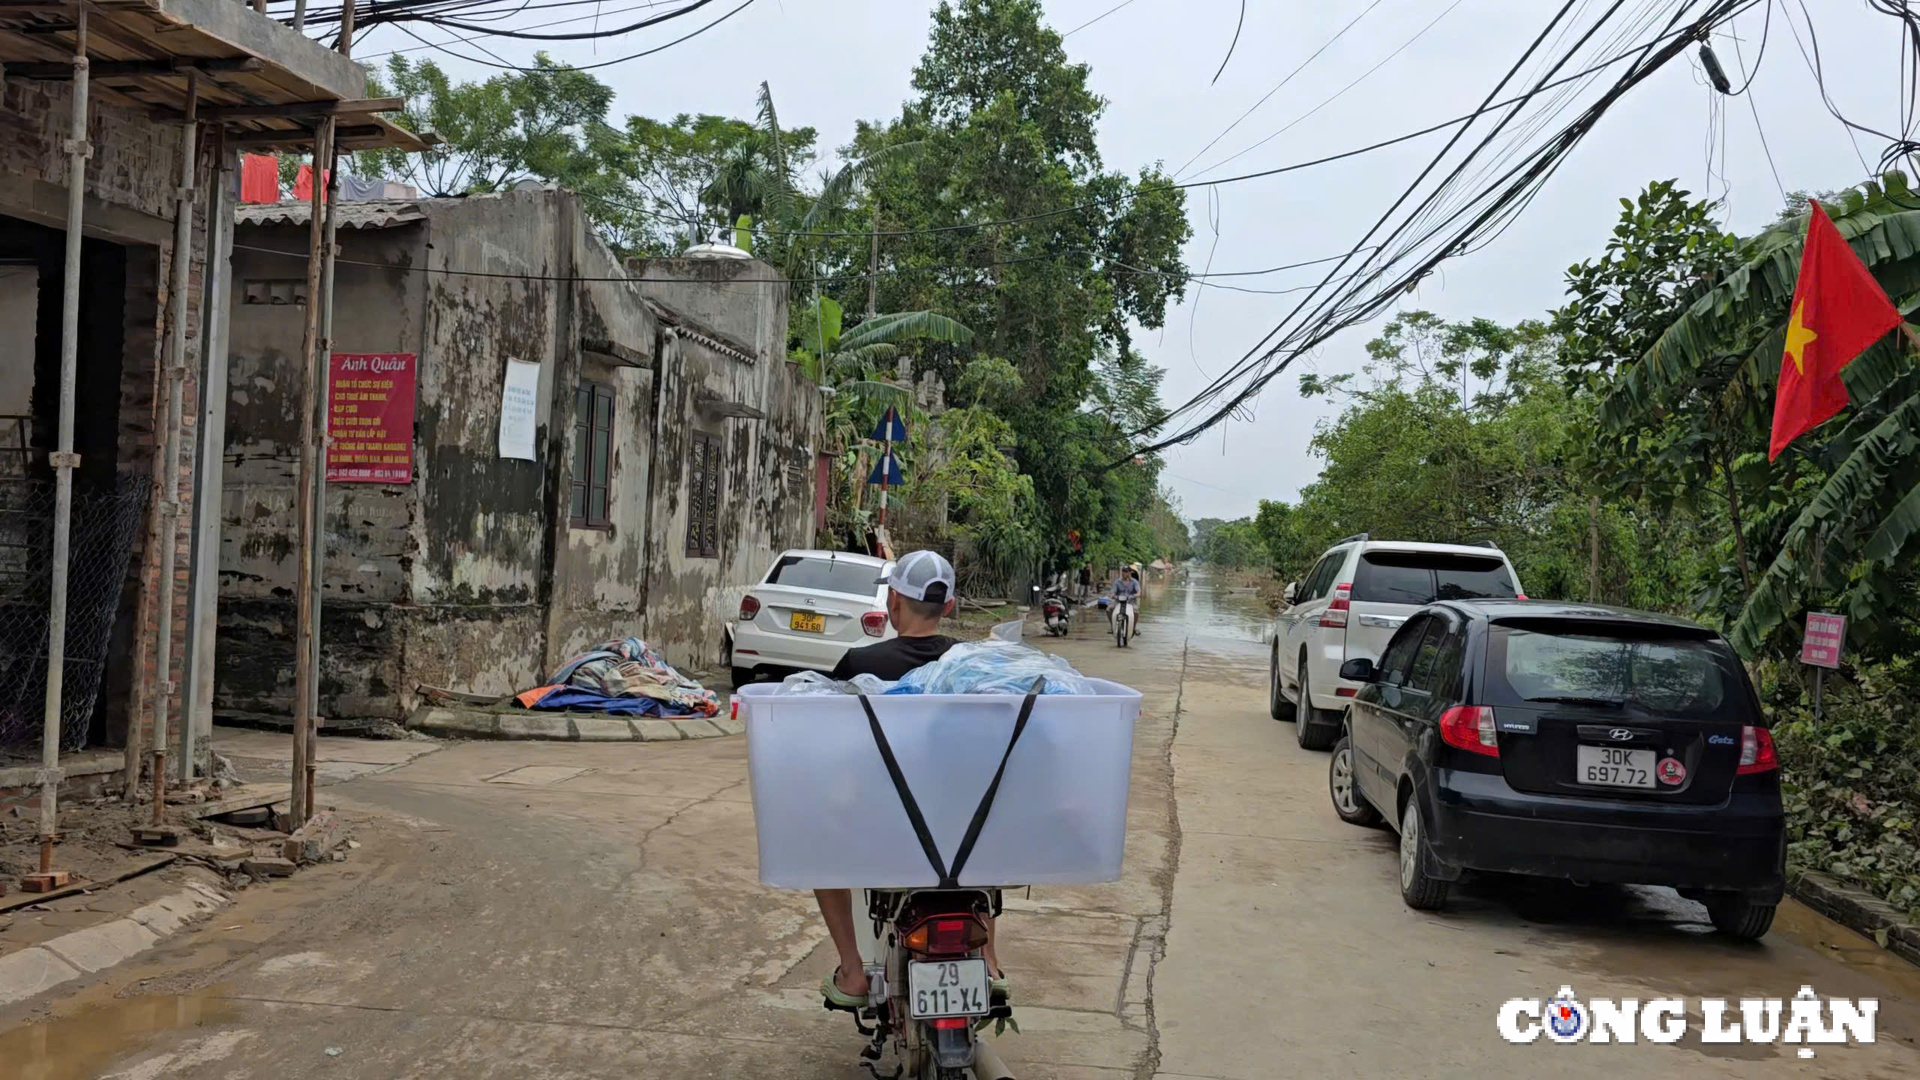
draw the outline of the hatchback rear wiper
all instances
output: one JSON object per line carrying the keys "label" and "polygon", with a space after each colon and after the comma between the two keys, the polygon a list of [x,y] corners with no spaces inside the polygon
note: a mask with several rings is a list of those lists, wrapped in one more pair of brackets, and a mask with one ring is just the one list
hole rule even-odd
{"label": "hatchback rear wiper", "polygon": [[1577,696],[1538,696],[1525,699],[1531,702],[1543,702],[1573,704],[1613,708],[1622,708],[1626,703],[1625,698],[1608,698]]}

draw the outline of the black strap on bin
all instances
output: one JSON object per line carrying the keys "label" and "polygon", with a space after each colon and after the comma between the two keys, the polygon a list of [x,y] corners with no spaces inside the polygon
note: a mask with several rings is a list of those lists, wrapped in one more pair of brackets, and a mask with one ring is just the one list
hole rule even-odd
{"label": "black strap on bin", "polygon": [[873,738],[904,810],[929,862],[937,876],[940,888],[957,888],[959,876],[968,860],[989,815],[1009,759],[1027,724],[1044,681],[1044,676],[1038,678],[1021,704],[1011,737],[995,775],[979,802],[950,869],[946,865],[867,695],[858,696],[868,719]]}

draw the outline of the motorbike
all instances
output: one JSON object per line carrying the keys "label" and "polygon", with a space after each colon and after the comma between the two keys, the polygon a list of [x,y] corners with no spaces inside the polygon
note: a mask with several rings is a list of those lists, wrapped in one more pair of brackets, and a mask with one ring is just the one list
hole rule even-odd
{"label": "motorbike", "polygon": [[1048,634],[1055,636],[1065,636],[1070,632],[1072,612],[1072,606],[1062,590],[1056,588],[1048,590],[1044,596],[1042,606],[1044,623]]}
{"label": "motorbike", "polygon": [[1133,635],[1135,626],[1137,601],[1134,599],[1116,600],[1111,609],[1111,618],[1117,647],[1125,648]]}
{"label": "motorbike", "polygon": [[[976,1036],[981,1027],[1012,1016],[1008,1001],[994,998],[982,949],[988,940],[987,920],[1000,914],[1001,896],[998,889],[934,888],[911,890],[870,890],[866,897],[880,960],[864,966],[869,983],[868,1006],[854,1013],[856,1026],[870,1041],[861,1052],[863,1068],[879,1080],[992,1080],[1009,1075],[995,1053]],[[894,1067],[884,1072],[877,1066],[889,1048],[894,1050]]]}

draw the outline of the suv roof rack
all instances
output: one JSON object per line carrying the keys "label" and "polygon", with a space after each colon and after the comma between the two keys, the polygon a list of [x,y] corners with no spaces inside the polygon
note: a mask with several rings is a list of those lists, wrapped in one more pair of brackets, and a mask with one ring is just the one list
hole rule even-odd
{"label": "suv roof rack", "polygon": [[1333,546],[1359,541],[1366,541],[1370,539],[1370,533],[1366,532],[1361,532],[1335,541]]}

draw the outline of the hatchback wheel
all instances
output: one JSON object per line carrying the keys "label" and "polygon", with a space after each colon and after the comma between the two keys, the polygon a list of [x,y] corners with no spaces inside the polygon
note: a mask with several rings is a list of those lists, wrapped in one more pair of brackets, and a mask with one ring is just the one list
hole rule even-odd
{"label": "hatchback wheel", "polygon": [[736,690],[754,681],[755,673],[753,669],[735,666],[731,668],[731,683]]}
{"label": "hatchback wheel", "polygon": [[1371,827],[1379,825],[1383,818],[1358,790],[1354,768],[1354,758],[1350,736],[1344,736],[1334,745],[1329,772],[1329,791],[1334,809],[1342,821],[1356,826]]}
{"label": "hatchback wheel", "polygon": [[1776,912],[1776,905],[1754,903],[1737,894],[1713,894],[1705,900],[1711,922],[1720,933],[1745,940],[1754,940],[1763,936],[1769,931]]}
{"label": "hatchback wheel", "polygon": [[1294,720],[1296,714],[1295,706],[1286,700],[1282,688],[1278,665],[1279,660],[1276,646],[1270,662],[1270,714],[1273,719],[1280,721]]}
{"label": "hatchback wheel", "polygon": [[1445,903],[1449,882],[1431,877],[1424,872],[1423,865],[1426,854],[1426,844],[1415,799],[1409,795],[1401,817],[1399,846],[1401,891],[1404,902],[1413,909],[1430,911],[1440,909]]}
{"label": "hatchback wheel", "polygon": [[1298,701],[1295,711],[1296,737],[1299,745],[1305,750],[1328,750],[1338,738],[1338,731],[1315,723],[1322,711],[1312,706],[1306,664],[1303,659],[1299,670],[1298,689]]}

